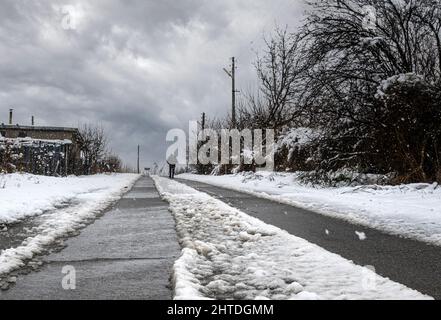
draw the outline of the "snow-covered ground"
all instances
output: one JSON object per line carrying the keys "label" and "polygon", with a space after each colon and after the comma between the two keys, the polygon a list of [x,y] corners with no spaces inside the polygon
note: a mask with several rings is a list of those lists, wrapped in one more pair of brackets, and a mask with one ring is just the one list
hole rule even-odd
{"label": "snow-covered ground", "polygon": [[130,175],[101,175],[78,177],[73,176],[65,178],[38,176],[27,174],[8,174],[4,175],[0,175],[0,223],[10,223],[31,216],[39,215],[46,211],[55,209],[56,207],[74,200],[89,201],[95,197],[104,197],[129,185],[138,176]]}
{"label": "snow-covered ground", "polygon": [[170,204],[170,208],[176,219],[178,235],[183,247],[182,257],[174,264],[175,299],[302,299],[425,299],[430,298],[402,285],[380,276],[368,268],[358,266],[343,258],[275,227],[249,216],[206,194],[174,181],[154,176],[159,192]]}
{"label": "snow-covered ground", "polygon": [[129,190],[139,177],[138,175],[126,174],[99,175],[84,177],[73,177],[61,178],[38,176],[26,174],[9,174],[0,176],[0,223],[7,230],[9,224],[30,216],[40,216],[44,218],[41,224],[36,227],[36,235],[28,238],[19,247],[3,250],[0,254],[0,284],[3,276],[18,268],[23,266],[25,262],[44,250],[45,246],[49,245],[57,239],[77,230],[84,226],[84,223],[90,220]]}
{"label": "snow-covered ground", "polygon": [[180,175],[179,178],[208,183],[214,185],[252,194],[256,196],[308,209],[324,215],[330,216],[397,235],[418,240],[437,245],[441,245],[441,187],[437,184],[414,184],[398,186],[370,186],[330,188],[306,186],[298,182],[297,174],[283,173],[267,173],[263,172],[255,174],[251,173],[223,176],[203,176],[188,174]]}

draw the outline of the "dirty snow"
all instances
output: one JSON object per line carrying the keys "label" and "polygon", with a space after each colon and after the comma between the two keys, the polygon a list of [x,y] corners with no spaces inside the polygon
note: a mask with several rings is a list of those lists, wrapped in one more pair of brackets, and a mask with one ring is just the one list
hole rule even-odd
{"label": "dirty snow", "polygon": [[175,299],[294,299],[303,300],[330,299],[426,299],[430,298],[415,291],[376,274],[368,268],[358,266],[343,258],[275,227],[249,216],[206,194],[174,181],[154,176],[159,192],[170,204],[170,210],[174,214],[179,238],[183,249],[181,258],[174,264]]}
{"label": "dirty snow", "polygon": [[189,174],[180,175],[179,178],[208,183],[217,186],[248,193],[256,196],[307,209],[324,215],[342,219],[349,222],[376,229],[392,234],[418,240],[437,245],[441,245],[441,187],[437,184],[413,184],[397,186],[368,186],[329,188],[306,186],[298,181],[298,174],[288,173],[262,173],[248,173],[224,176],[201,176]]}
{"label": "dirty snow", "polygon": [[[61,178],[37,176],[26,174],[0,175],[0,223],[5,224],[11,223],[30,216],[40,215],[49,210],[54,210],[38,228],[37,235],[26,239],[19,247],[3,250],[0,254],[0,284],[3,276],[25,265],[25,262],[43,251],[45,247],[60,238],[83,227],[85,222],[96,217],[100,212],[122,196],[134,183],[138,179],[138,175],[126,174],[98,175],[94,176]],[[66,207],[57,209],[61,204],[70,203]]]}

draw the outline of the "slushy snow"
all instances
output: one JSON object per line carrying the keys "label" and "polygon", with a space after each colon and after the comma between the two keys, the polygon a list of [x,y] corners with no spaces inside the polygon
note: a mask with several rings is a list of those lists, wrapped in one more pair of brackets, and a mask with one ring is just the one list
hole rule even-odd
{"label": "slushy snow", "polygon": [[176,220],[178,235],[183,248],[181,258],[175,262],[173,276],[176,299],[278,299],[282,300],[351,299],[430,299],[425,295],[378,275],[370,269],[355,264],[320,247],[247,215],[206,194],[174,181],[154,176],[157,187],[163,198],[170,202],[170,209]]}

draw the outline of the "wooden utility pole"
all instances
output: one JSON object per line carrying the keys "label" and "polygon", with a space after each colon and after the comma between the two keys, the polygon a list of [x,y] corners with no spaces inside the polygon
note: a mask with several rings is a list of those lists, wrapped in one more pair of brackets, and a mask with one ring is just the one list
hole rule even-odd
{"label": "wooden utility pole", "polygon": [[206,130],[205,129],[206,121],[206,114],[204,113],[202,113],[202,117],[201,126],[202,131]]}
{"label": "wooden utility pole", "polygon": [[140,174],[140,145],[138,145],[137,154],[137,173]]}
{"label": "wooden utility pole", "polygon": [[237,126],[236,119],[236,92],[235,73],[235,57],[232,57],[232,121],[234,130]]}
{"label": "wooden utility pole", "polygon": [[224,68],[224,70],[227,74],[232,80],[232,124],[233,128],[237,128],[236,111],[236,93],[238,92],[236,89],[236,64],[235,57],[231,57],[232,62],[231,71],[228,70]]}

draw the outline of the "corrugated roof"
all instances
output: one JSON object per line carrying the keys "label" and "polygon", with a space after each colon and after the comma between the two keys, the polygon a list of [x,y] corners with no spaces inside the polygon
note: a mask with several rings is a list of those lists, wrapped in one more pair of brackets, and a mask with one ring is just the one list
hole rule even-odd
{"label": "corrugated roof", "polygon": [[5,138],[0,136],[0,143],[3,142],[13,142],[18,143],[24,145],[30,145],[40,143],[56,144],[63,145],[68,145],[72,144],[72,141],[67,139],[62,140],[52,139],[53,140],[45,139],[35,139],[27,137],[25,138]]}

